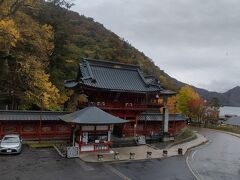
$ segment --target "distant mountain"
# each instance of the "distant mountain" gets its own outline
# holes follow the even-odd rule
[[[223,106],[240,106],[240,87],[238,86],[237,86],[223,93],[214,92],[199,88],[195,88],[198,93],[205,99],[209,101],[213,98],[215,97],[219,99],[220,104]]]
[[[224,94],[229,100],[230,105],[236,106],[240,106],[240,87],[238,86],[235,87],[224,93]]]
[[[217,98],[219,101],[221,106],[240,106],[240,86],[237,86],[223,93],[216,92],[205,90],[207,89],[197,88],[199,87],[194,87],[194,89],[198,92],[200,96],[208,101],[209,101],[213,98]],[[174,84],[177,88],[178,89],[182,87],[183,86],[187,85],[187,84],[180,81],[166,74],[165,73],[165,77]]]

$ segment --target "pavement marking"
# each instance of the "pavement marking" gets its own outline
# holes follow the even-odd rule
[[[75,158],[75,162],[79,165],[86,171],[91,171],[95,170],[93,167],[88,165],[84,162],[77,158],[76,160]]]
[[[188,159],[189,157],[187,155],[186,161],[188,168],[196,179],[198,180],[202,180],[193,172],[193,170],[189,164]]]
[[[194,151],[192,154],[191,152],[191,156],[187,156],[186,161],[188,167],[191,172],[197,180],[201,180],[204,179],[196,169],[191,167],[191,165],[190,160],[191,162],[190,158],[192,157],[192,162],[194,159],[195,153],[199,150]]]
[[[124,180],[130,180],[132,179],[128,177],[119,171],[115,168],[110,165],[106,164],[103,165],[106,167],[112,172]]]
[[[194,161],[194,157],[196,153],[198,150],[197,150],[193,152],[192,154],[192,158]]]

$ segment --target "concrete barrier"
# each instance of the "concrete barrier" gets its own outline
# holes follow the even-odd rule
[[[101,154],[97,154],[98,161],[102,161],[103,159],[103,155]]]
[[[163,150],[163,155],[164,157],[168,155],[168,151],[167,150]]]
[[[135,153],[131,152],[129,153],[130,157],[129,159],[134,159],[135,157]]]
[[[151,158],[152,152],[151,151],[147,151],[147,157],[148,159]]]
[[[183,155],[183,149],[182,148],[178,148],[178,155]]]
[[[114,154],[114,158],[115,160],[119,160],[119,152],[115,152]]]

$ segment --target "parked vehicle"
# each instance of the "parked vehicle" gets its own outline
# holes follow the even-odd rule
[[[22,147],[22,140],[19,135],[15,134],[8,134],[10,135],[5,135],[1,141],[0,142],[0,154],[17,154],[21,153]]]

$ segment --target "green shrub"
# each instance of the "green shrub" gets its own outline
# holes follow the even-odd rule
[[[180,141],[185,139],[188,138],[192,137],[194,134],[192,130],[188,128],[185,128],[181,130],[181,131],[175,138],[176,141]]]

